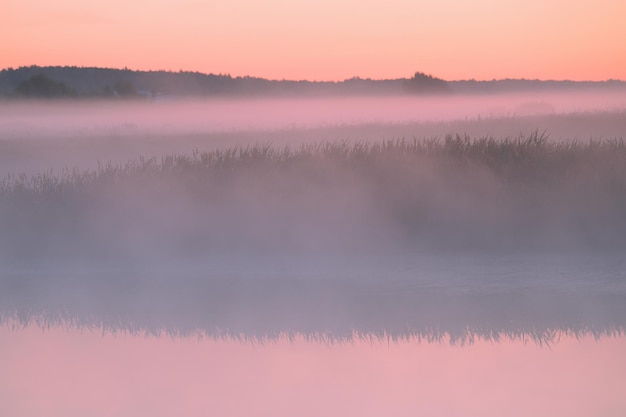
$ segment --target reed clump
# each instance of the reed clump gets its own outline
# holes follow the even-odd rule
[[[626,145],[622,139],[581,142],[551,142],[545,133],[535,132],[530,135],[504,139],[453,135],[442,138],[364,142],[326,142],[292,148],[260,145],[136,160],[120,165],[105,163],[92,170],[67,169],[57,174],[50,172],[32,176],[11,175],[0,182],[0,246],[5,258],[82,253],[171,253],[199,254],[219,250],[364,250],[398,248],[472,249],[571,247],[607,249],[626,246]]]

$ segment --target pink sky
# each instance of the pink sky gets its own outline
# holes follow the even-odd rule
[[[178,415],[191,416],[383,416],[544,416],[559,417],[593,416],[616,417],[626,413],[626,399],[623,395],[626,384],[626,337],[604,338],[562,336],[560,341],[548,347],[508,340],[497,343],[480,340],[469,346],[452,346],[446,343],[363,341],[333,344],[306,341],[301,337],[258,343],[222,340],[116,335],[56,327],[44,331],[33,326],[16,331],[5,325],[0,327],[0,415],[16,417],[141,415],[154,417]]]
[[[626,37],[626,3],[622,0],[571,1],[561,0],[424,0],[420,1],[398,0],[373,1],[283,0],[180,1],[176,0],[93,0],[88,2],[77,0],[4,0],[0,17],[0,68],[28,65],[71,65],[195,71],[259,76],[275,79],[339,80],[351,77],[394,78],[411,76],[417,70],[449,79],[536,78],[549,79],[600,80],[611,78],[626,79]]]

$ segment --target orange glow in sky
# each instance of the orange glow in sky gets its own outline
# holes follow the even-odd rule
[[[44,331],[33,326],[15,331],[0,324],[0,414],[4,416],[66,417],[127,415],[164,416],[361,416],[550,416],[554,417],[623,416],[625,411],[626,337],[603,338],[564,336],[549,347],[509,340],[494,343],[482,340],[466,346],[410,341],[393,342],[362,340],[346,343],[328,343],[284,338],[263,343],[242,342],[230,339],[197,341],[193,338],[178,339],[104,334],[99,330],[79,330],[56,327]]]
[[[0,68],[34,65],[66,65],[128,68],[146,70],[184,70],[257,76],[274,79],[340,80],[351,77],[392,78],[408,77],[418,70],[447,79],[529,78],[587,80],[626,79],[626,2],[622,0],[571,1],[561,0],[388,0],[382,1],[352,0],[269,0],[261,2],[254,0],[208,1],[198,0],[93,0],[88,2],[77,0],[4,0],[0,17]]]

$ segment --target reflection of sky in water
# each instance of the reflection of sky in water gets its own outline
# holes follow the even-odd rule
[[[151,416],[417,416],[622,416],[625,410],[626,337],[609,338],[576,337],[564,334],[549,346],[506,339],[496,343],[478,339],[469,345],[407,341],[392,342],[365,339],[344,343],[329,343],[306,340],[301,336],[262,342],[245,342],[229,339],[176,338],[104,333],[98,328],[77,330],[72,328],[52,327],[44,331],[33,325],[24,328],[6,323],[0,328],[0,414],[6,416]]]

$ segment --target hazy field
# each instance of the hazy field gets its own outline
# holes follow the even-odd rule
[[[21,172],[34,173],[65,168],[95,168],[99,162],[123,163],[142,157],[160,157],[175,153],[189,154],[194,148],[201,151],[258,144],[270,144],[278,146],[348,140],[369,141],[441,137],[450,134],[468,135],[474,138],[488,136],[499,138],[527,135],[534,131],[547,132],[551,140],[580,140],[621,138],[626,130],[626,99],[622,93],[587,93],[463,96],[442,98],[396,97],[313,99],[199,100],[142,101],[114,102],[108,101],[0,102],[0,177]]]
[[[2,312],[5,318],[57,320],[109,327],[177,333],[240,334],[263,337],[289,332],[344,338],[356,332],[381,335],[467,338],[471,336],[528,335],[543,341],[560,331],[602,334],[622,333],[626,270],[620,255],[626,247],[626,118],[620,95],[606,99],[587,97],[480,97],[428,102],[384,99],[353,101],[116,102],[33,102],[3,103],[0,119],[0,241]],[[504,113],[485,113],[498,104]]]
[[[264,145],[167,156],[160,159],[138,159],[121,165],[105,164],[94,170],[68,170],[58,173],[10,176],[0,185],[0,223],[5,231],[1,245],[5,263],[15,259],[33,262],[43,259],[84,259],[147,260],[165,257],[202,258],[215,252],[264,254],[313,252],[348,253],[370,251],[385,252],[435,250],[620,250],[626,243],[626,145],[622,139],[592,141],[581,145],[574,142],[553,143],[536,133],[516,138],[477,138],[448,136],[443,139],[377,142],[325,142],[293,148]]]

